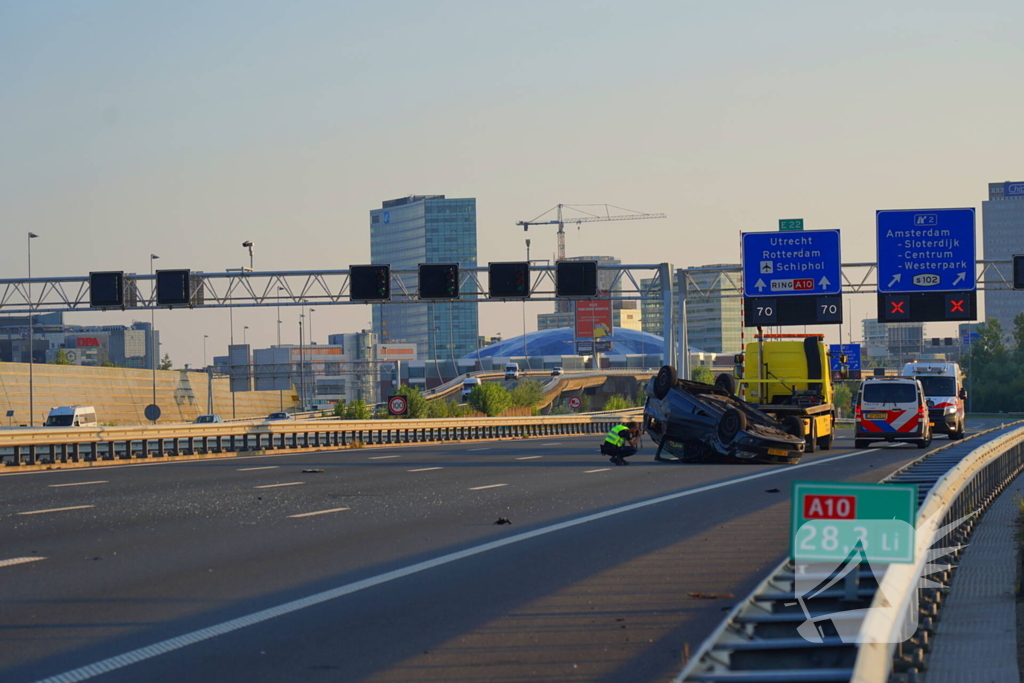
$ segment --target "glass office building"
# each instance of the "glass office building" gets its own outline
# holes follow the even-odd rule
[[[475,198],[448,199],[443,195],[408,196],[383,202],[381,208],[370,211],[371,259],[372,264],[390,264],[393,269],[416,269],[420,263],[458,263],[461,268],[475,267],[477,263],[476,210]],[[374,305],[373,329],[382,343],[416,343],[418,357],[423,359],[455,360],[476,350],[478,334],[478,305],[475,301]],[[401,274],[401,280],[410,293],[414,295],[418,282],[415,274]],[[392,284],[392,300],[397,301],[405,299],[400,289]],[[462,290],[465,295],[476,290],[464,284]]]
[[[989,199],[983,202],[983,236],[984,260],[1012,260],[1014,255],[1024,253],[1024,182],[999,182],[988,184]],[[1013,320],[1023,309],[1020,293],[1009,289],[985,288],[984,293],[985,319],[998,319],[1004,333],[1004,342],[1012,345]],[[997,265],[992,267],[999,271],[1007,281],[1012,282],[1012,265]],[[990,278],[995,279],[994,273]]]

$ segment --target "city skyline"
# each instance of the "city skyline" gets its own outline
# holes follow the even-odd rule
[[[567,254],[612,253],[624,263],[670,262],[678,268],[739,260],[739,232],[775,229],[780,218],[804,218],[806,227],[842,229],[845,262],[873,260],[875,209],[982,206],[988,182],[1020,179],[1018,143],[1012,135],[1024,96],[1006,84],[1007,66],[1020,58],[1016,28],[1024,17],[1020,3],[993,2],[980,9],[947,2],[907,5],[868,1],[852,8],[810,2],[705,4],[671,2],[522,4],[514,10],[485,4],[393,2],[374,6],[219,2],[186,13],[174,4],[9,3],[0,8],[0,69],[9,103],[0,114],[0,143],[6,149],[0,191],[9,236],[33,231],[33,276],[84,275],[95,269],[148,273],[150,254],[159,254],[161,267],[217,272],[250,264],[243,241],[252,241],[257,270],[337,269],[370,260],[364,213],[381,198],[419,192],[478,198],[479,263],[524,258],[529,236],[533,258],[549,258],[555,250],[554,229],[516,227],[559,203],[604,203],[668,215],[668,220],[567,226]],[[155,322],[175,366],[201,365],[204,334],[211,348],[226,348],[230,334],[227,311],[156,311]],[[325,306],[318,312],[317,337],[370,327],[370,306]],[[276,312],[271,308],[234,311],[235,341],[247,325],[252,344],[276,342]],[[480,306],[480,333],[512,336],[522,331],[518,303]],[[130,325],[133,313],[71,313],[69,324]],[[23,246],[0,253],[0,273],[14,278],[27,274]],[[873,318],[873,296],[855,295],[847,319]],[[285,309],[282,342],[297,342],[298,308]],[[527,304],[528,329],[550,303]]]

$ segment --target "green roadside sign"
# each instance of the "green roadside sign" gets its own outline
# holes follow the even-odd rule
[[[917,486],[900,484],[853,484],[841,482],[794,482],[792,489],[790,552],[792,558],[799,562],[842,562],[855,553],[862,553],[867,561],[889,563],[914,563],[914,530],[917,508]]]
[[[804,223],[802,218],[800,219],[779,219],[779,231],[802,231],[804,228]]]

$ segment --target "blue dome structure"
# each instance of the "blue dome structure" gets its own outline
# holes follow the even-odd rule
[[[505,357],[530,356],[561,356],[576,355],[574,329],[566,327],[543,330],[529,333],[525,338],[521,335],[485,347],[476,352],[464,356],[462,360],[474,360],[478,358]],[[661,336],[630,329],[615,327],[612,334],[612,349],[609,355],[657,354],[663,351],[663,340]]]

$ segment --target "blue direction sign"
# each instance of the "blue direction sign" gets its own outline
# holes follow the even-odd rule
[[[851,371],[857,371],[861,370],[861,344],[832,344],[829,346],[830,356],[830,370],[834,372],[840,370],[839,356],[844,353],[847,358],[847,368]]]
[[[815,295],[840,294],[841,288],[840,230],[816,230],[812,231],[742,233],[743,253],[744,297],[769,297],[800,295]]]
[[[975,233],[975,208],[955,209],[881,210],[876,212],[878,275],[878,293],[902,293],[972,291],[977,288],[975,273],[976,246]]]

